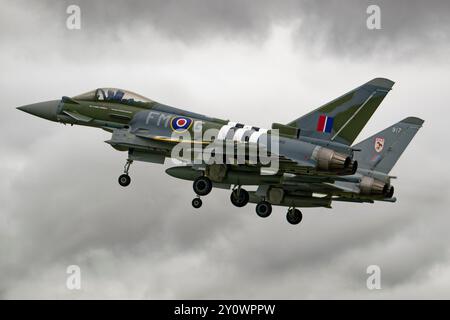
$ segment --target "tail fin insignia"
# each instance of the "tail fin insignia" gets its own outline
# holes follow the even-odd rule
[[[317,124],[317,128],[316,130],[320,132],[331,133],[333,126],[333,124],[334,118],[326,116],[327,115],[320,115]]]
[[[327,103],[305,115],[289,123],[288,126],[296,127],[300,129],[300,136],[325,140],[330,140],[347,145],[351,145],[373,114],[377,109],[394,84],[392,80],[381,78],[376,78]]]
[[[355,153],[355,158],[358,162],[359,168],[363,168],[369,170],[374,170],[388,174],[391,170],[423,124],[424,120],[414,117],[409,117],[383,130],[355,145],[354,148],[362,151],[360,151]]]

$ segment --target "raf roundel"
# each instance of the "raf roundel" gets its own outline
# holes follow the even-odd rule
[[[171,126],[173,130],[179,132],[183,132],[189,129],[192,124],[192,119],[183,117],[173,117],[171,121]]]

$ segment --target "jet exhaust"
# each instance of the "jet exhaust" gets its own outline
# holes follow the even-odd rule
[[[312,158],[317,161],[317,167],[319,170],[339,173],[346,174],[354,174],[357,169],[357,161],[353,161],[351,157],[346,155],[327,148],[321,147],[316,147],[313,152]]]
[[[394,193],[394,187],[389,184],[379,180],[372,178],[373,177],[363,176],[359,185],[360,191],[361,194],[368,195],[382,195],[386,197],[387,198],[392,198]]]

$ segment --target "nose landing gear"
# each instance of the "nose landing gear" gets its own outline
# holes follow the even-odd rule
[[[130,167],[133,162],[133,160],[127,159],[127,161],[124,167],[124,174],[120,175],[118,179],[119,184],[123,187],[130,185],[131,181],[131,179],[128,173]]]
[[[192,206],[197,209],[201,207],[202,205],[202,199],[201,201],[200,197],[196,197],[198,198],[194,198],[192,201]]]

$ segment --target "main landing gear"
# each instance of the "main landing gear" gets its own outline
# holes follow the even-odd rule
[[[262,218],[266,218],[270,216],[272,212],[272,206],[269,202],[265,201],[260,201],[256,206],[256,212],[258,216]]]
[[[195,179],[193,183],[193,189],[196,194],[200,196],[205,196],[211,192],[212,188],[212,183],[210,179],[209,178],[204,176],[200,176]]]
[[[192,200],[192,206],[197,209],[201,207],[202,205],[202,201],[199,196],[204,196],[208,195],[211,191],[213,186],[211,181],[208,177],[202,176],[200,176],[195,179],[193,183],[193,189],[194,191],[197,195],[197,197]]]
[[[258,216],[262,218],[266,218],[270,216],[272,212],[272,205],[268,202],[263,200],[256,205],[256,212]],[[290,207],[287,212],[286,217],[287,220],[290,224],[295,225],[299,224],[302,220],[302,212],[294,207]]]
[[[287,212],[286,217],[287,220],[290,224],[295,225],[299,224],[302,220],[302,212],[294,207],[291,208],[289,208]]]
[[[204,176],[200,176],[194,180],[193,185],[193,189],[197,196],[197,197],[192,200],[192,206],[197,209],[202,206],[202,201],[199,197],[208,195],[211,191],[213,186],[211,181],[208,177]],[[240,187],[242,186],[238,186],[233,189],[231,194],[230,199],[233,205],[237,207],[242,207],[246,205],[249,201],[249,193],[244,189]]]
[[[244,189],[240,187],[242,186],[236,186],[232,191],[231,196],[230,194],[230,199],[233,205],[237,207],[244,207],[249,201],[249,193]]]
[[[120,175],[118,179],[119,184],[123,187],[130,185],[131,181],[131,179],[128,173],[130,167],[133,162],[133,160],[127,159],[127,161],[124,167],[124,174]]]

